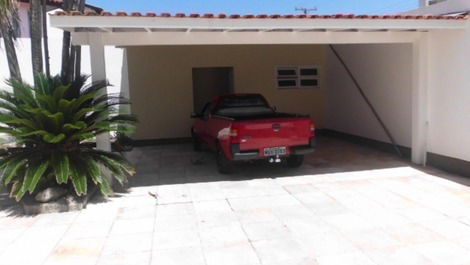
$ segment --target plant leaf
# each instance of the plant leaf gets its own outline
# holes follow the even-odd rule
[[[4,173],[4,181],[5,185],[8,185],[11,181],[15,175],[21,167],[25,166],[28,161],[27,159],[12,159],[8,164]]]
[[[98,185],[100,189],[100,192],[106,197],[112,194],[113,192],[113,191],[107,180],[104,178],[103,177],[103,181],[100,183]]]
[[[69,174],[69,159],[67,154],[65,153],[54,153],[51,157],[52,164],[56,178],[57,183],[60,184],[64,184],[68,182]]]
[[[81,130],[86,128],[87,124],[84,122],[82,121],[78,121],[74,123],[67,123],[63,125],[63,129],[68,130]]]
[[[45,160],[47,161],[42,161],[42,163],[39,163],[29,168],[28,169],[25,177],[25,181],[23,187],[24,188],[31,194],[35,190],[37,185],[39,181],[43,176],[46,170],[48,169],[49,165],[49,161]]]
[[[66,138],[66,135],[62,133],[61,133],[57,135],[48,134],[43,136],[43,140],[47,142],[48,143],[54,144],[59,142]]]
[[[73,166],[69,169],[71,169],[72,175],[72,181],[76,194],[80,196],[83,195],[85,195],[87,191],[87,182],[86,175],[81,172],[77,167]]]

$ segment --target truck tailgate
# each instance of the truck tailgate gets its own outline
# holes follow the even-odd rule
[[[311,126],[311,120],[308,118],[299,117],[301,118],[274,118],[235,122],[232,126],[237,129],[237,137],[231,141],[240,143],[240,150],[259,150],[270,147],[284,147],[308,145],[311,135],[312,137]]]

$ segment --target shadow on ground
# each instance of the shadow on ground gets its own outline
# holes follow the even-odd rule
[[[190,144],[180,144],[153,146],[137,148],[127,156],[137,166],[137,174],[129,181],[129,187],[164,185],[203,182],[232,181],[239,181],[262,178],[278,178],[305,175],[312,175],[378,169],[411,166],[408,161],[399,159],[394,155],[332,138],[323,137],[318,140],[318,147],[315,153],[307,155],[303,166],[297,169],[287,168],[283,164],[269,163],[265,161],[245,162],[236,163],[235,173],[224,175],[217,172],[215,157],[210,151],[194,152]]]

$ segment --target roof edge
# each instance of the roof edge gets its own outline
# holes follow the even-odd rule
[[[394,19],[429,20],[466,20],[470,18],[470,15],[463,15],[451,16],[443,15],[421,14],[414,14],[378,15],[365,15],[345,14],[323,15],[283,15],[275,14],[271,15],[263,14],[254,15],[250,14],[245,15],[233,14],[229,15],[223,14],[215,14],[209,13],[201,14],[193,13],[191,14],[177,13],[173,15],[169,13],[161,13],[159,14],[151,12],[143,14],[139,12],[133,12],[127,13],[122,11],[113,13],[105,11],[100,12],[90,11],[85,12],[73,11],[66,12],[64,11],[58,11],[52,14],[54,16],[97,16],[110,17],[114,16],[121,17],[142,17],[147,18],[152,17],[175,18],[202,18],[225,19],[280,19],[278,18],[287,19]]]

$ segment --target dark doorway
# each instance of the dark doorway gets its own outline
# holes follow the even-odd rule
[[[214,97],[233,92],[233,67],[211,67],[209,68],[193,68],[192,72],[193,80],[193,98],[194,112],[200,112],[204,105],[204,104],[208,102]]]

